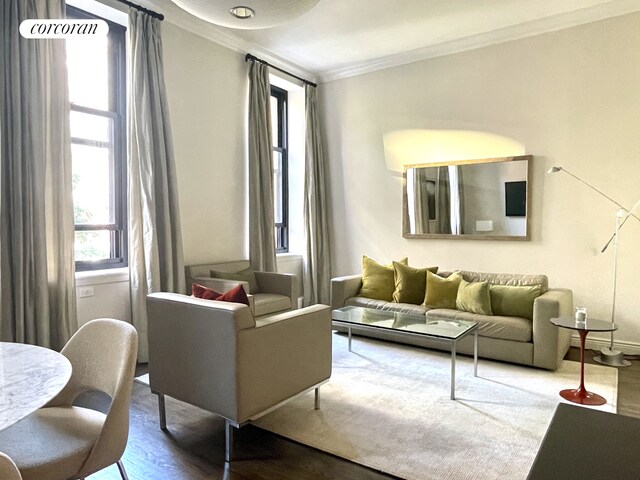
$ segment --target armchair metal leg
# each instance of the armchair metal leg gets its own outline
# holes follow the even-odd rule
[[[163,431],[168,429],[167,428],[166,423],[166,418],[165,399],[163,394],[159,393],[157,393],[158,399],[159,415],[159,419],[160,427]]]
[[[226,419],[225,426],[225,461],[230,463],[233,459],[233,455],[234,439],[235,427]]]
[[[319,410],[320,408],[320,387],[318,387],[315,390],[314,410]]]
[[[120,460],[117,462],[117,466],[120,474],[122,478],[122,480],[129,480],[124,467],[122,460]]]

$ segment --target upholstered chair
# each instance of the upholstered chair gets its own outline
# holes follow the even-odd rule
[[[226,460],[232,460],[233,434],[236,429],[256,419],[294,397],[310,390],[315,390],[315,407],[319,408],[319,387],[330,378],[332,365],[331,315],[329,306],[316,305],[267,317],[254,318],[249,307],[243,304],[201,299],[179,294],[158,292],[147,295],[149,354],[149,377],[151,391],[158,395],[160,427],[166,430],[165,395],[199,407],[226,419]]]
[[[72,366],[72,376],[65,388],[49,404],[15,424],[0,432],[0,450],[10,456],[18,467],[24,480],[56,480],[81,479],[117,462],[123,480],[127,478],[121,459],[127,443],[129,424],[129,408],[137,354],[137,333],[133,326],[123,321],[110,319],[98,319],[89,322],[80,328],[63,349],[61,353],[68,358]],[[83,392],[98,391],[108,394],[111,398],[111,404],[107,414],[73,405],[74,400]]]
[[[21,475],[17,467],[13,461],[9,457],[4,454],[0,452],[0,480],[22,480]]]
[[[251,271],[249,260],[239,260],[227,262],[185,266],[187,294],[191,293],[191,283],[197,283],[223,293],[239,284],[243,286],[249,298],[251,310],[256,317],[260,317],[297,309],[298,305],[298,290],[296,276],[292,274],[269,272]],[[212,276],[212,272],[217,272],[216,278]],[[246,275],[237,275],[242,272]]]

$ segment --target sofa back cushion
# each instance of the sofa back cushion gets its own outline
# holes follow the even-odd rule
[[[254,294],[259,292],[258,286],[254,271],[250,267],[243,270],[235,272],[224,271],[214,270],[210,270],[210,276],[214,278],[247,282],[248,283],[249,291],[246,293]]]
[[[466,282],[480,282],[485,281],[490,284],[495,285],[520,286],[540,286],[543,294],[548,290],[548,279],[546,275],[536,274],[529,275],[521,274],[497,273],[491,273],[467,271],[461,270],[460,273]],[[450,272],[439,271],[438,276],[448,276]]]
[[[374,299],[389,301],[393,301],[393,294],[395,290],[394,275],[393,265],[384,265],[363,254],[362,265],[362,286],[358,296]],[[405,265],[409,262],[406,257],[397,262]]]

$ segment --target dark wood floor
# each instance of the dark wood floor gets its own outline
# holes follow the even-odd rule
[[[240,480],[318,480],[338,479],[374,480],[395,478],[279,437],[251,426],[243,427],[236,436],[238,460],[226,465],[224,461],[224,422],[220,418],[198,409],[167,398],[166,403],[169,433],[162,432],[158,426],[156,397],[150,393],[148,387],[135,383],[131,407],[131,427],[128,446],[123,460],[130,480],[150,480],[154,479],[189,480],[211,479]],[[633,361],[631,367],[619,369],[618,414],[640,417],[640,361]],[[114,466],[89,477],[90,480],[116,480],[120,478]],[[109,400],[95,395],[85,399],[84,404],[104,409]],[[579,360],[579,350],[571,347],[566,359]],[[587,352],[587,362],[592,362],[593,352]],[[142,365],[137,374],[147,373]]]

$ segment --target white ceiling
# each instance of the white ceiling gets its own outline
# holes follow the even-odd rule
[[[437,56],[547,32],[640,10],[640,0],[321,0],[308,12],[287,24],[260,30],[238,30],[214,25],[196,18],[178,7],[169,0],[143,0],[142,3],[164,14],[167,20],[236,50],[250,53],[304,76],[326,81]]]

